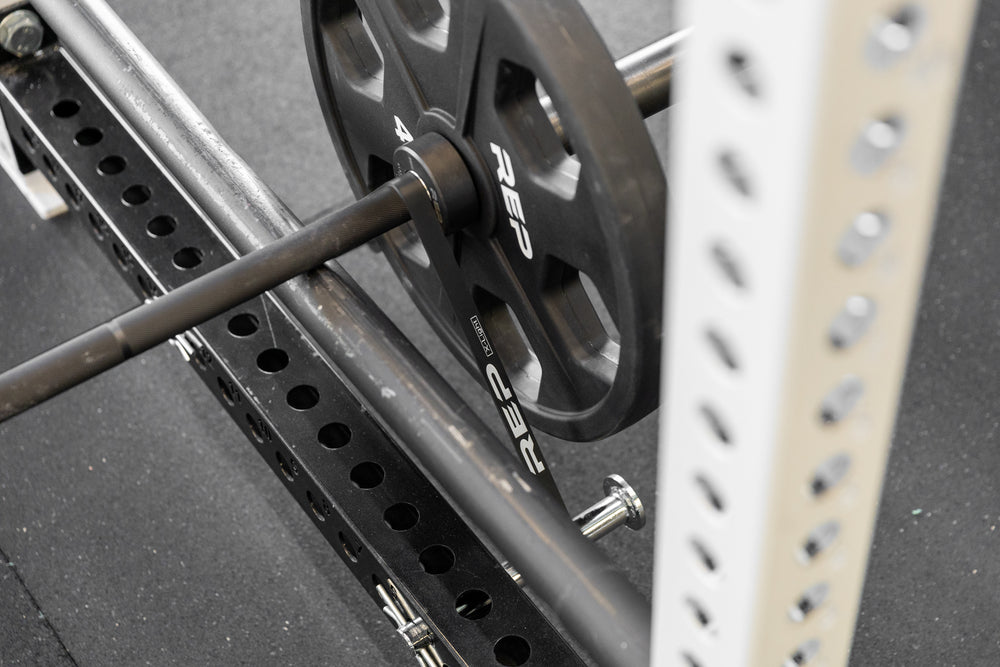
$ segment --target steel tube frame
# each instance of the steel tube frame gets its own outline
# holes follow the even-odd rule
[[[650,610],[648,602],[531,479],[521,475],[518,462],[386,316],[335,262],[295,279],[274,290],[276,295],[346,378],[413,459],[510,560],[541,599],[549,604],[571,633],[601,664],[649,664]],[[300,228],[301,223],[212,128],[206,119],[108,5],[101,0],[35,0],[33,5],[57,33],[75,59],[182,187],[241,255]]]

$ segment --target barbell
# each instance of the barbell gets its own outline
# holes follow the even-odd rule
[[[496,406],[509,425],[512,405],[523,411],[526,422],[567,439],[595,439],[618,431],[655,408],[658,378],[665,182],[642,118],[667,106],[673,58],[682,35],[669,36],[615,64],[576,1],[452,3],[446,15],[438,2],[363,3],[307,0],[303,4],[310,60],[325,115],[359,202],[115,318],[0,375],[0,420],[6,419],[350,249],[376,237],[417,304],[464,364],[475,366],[476,352],[496,354],[497,381],[479,365],[484,384],[499,396],[498,385],[517,396]],[[430,233],[456,270],[446,285],[426,253]],[[464,293],[479,320],[463,337],[455,313]],[[426,210],[436,224],[416,233],[414,207]]]

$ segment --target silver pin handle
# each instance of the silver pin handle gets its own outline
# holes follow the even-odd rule
[[[623,524],[631,530],[640,530],[645,524],[645,512],[642,502],[632,487],[620,475],[612,474],[605,478],[603,485],[605,497],[574,517],[573,521],[579,526],[583,535],[591,541],[597,541]],[[508,562],[504,562],[503,566],[511,577],[519,586],[523,585],[521,574]]]

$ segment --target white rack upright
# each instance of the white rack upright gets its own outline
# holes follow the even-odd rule
[[[677,19],[696,29],[676,78],[672,148],[663,416],[661,430],[654,609],[654,664],[690,667],[815,667],[847,665],[884,472],[916,311],[975,5],[975,0],[812,0],[682,0]]]

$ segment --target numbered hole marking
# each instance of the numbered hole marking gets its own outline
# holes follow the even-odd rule
[[[395,134],[403,145],[412,141],[413,141],[413,136],[399,117],[400,116],[394,116],[395,126]]]

